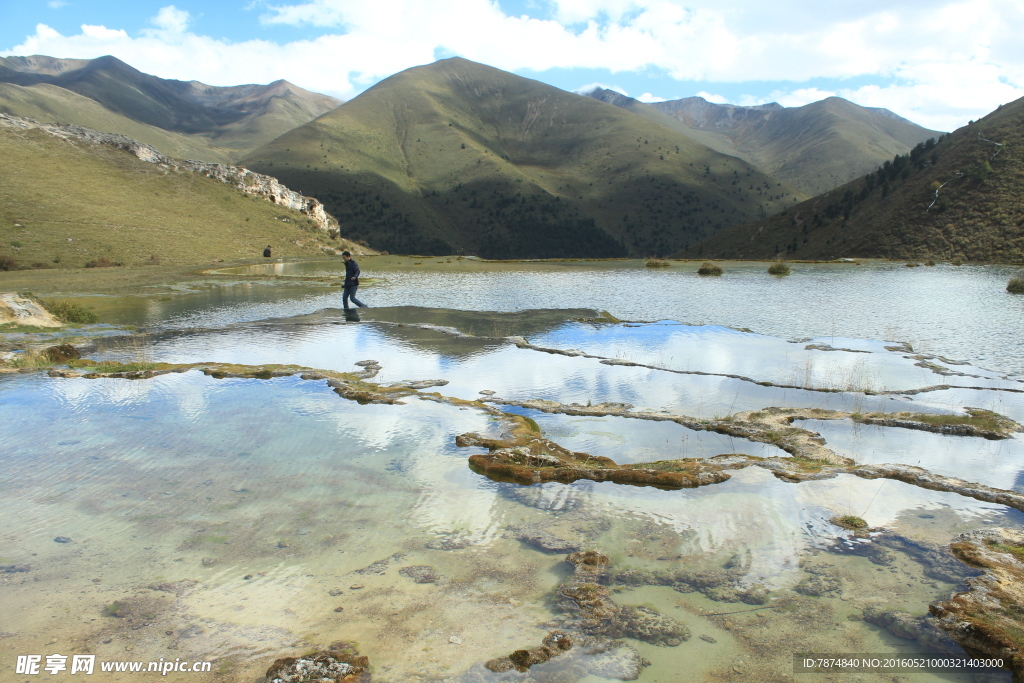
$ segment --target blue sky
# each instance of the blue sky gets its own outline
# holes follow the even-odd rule
[[[446,0],[176,0],[173,4],[145,1],[26,0],[5,3],[0,33],[0,56],[42,54],[58,57],[91,58],[110,53],[145,72],[160,76],[225,85],[286,79],[306,88],[348,99],[393,72],[455,54],[570,90],[601,84],[646,101],[702,95],[712,101],[747,105],[775,101],[795,107],[835,94],[866,106],[885,107],[930,129],[951,130],[1024,94],[1024,4],[1017,0],[862,0],[856,3],[824,3],[801,0]]]

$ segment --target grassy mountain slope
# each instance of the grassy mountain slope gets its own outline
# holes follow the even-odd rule
[[[0,58],[0,81],[22,86],[52,85],[94,100],[112,112],[140,123],[195,138],[194,146],[211,149],[211,155],[219,155],[226,148],[237,154],[253,149],[337,106],[341,102],[328,96],[306,91],[285,81],[277,81],[268,85],[250,85],[223,87],[165,79],[143,73],[113,57],[108,56],[90,60],[64,60],[41,56]],[[63,122],[87,125],[76,120],[68,120]],[[217,160],[208,154],[201,160]]]
[[[57,86],[44,83],[28,86],[0,83],[0,112],[51,123],[72,123],[96,130],[121,134],[151,145],[167,155],[179,158],[198,159],[227,164],[235,153],[231,150],[213,147],[204,139],[169,131],[139,122],[111,111],[94,100]]]
[[[677,121],[679,131],[720,152],[740,157],[760,169],[813,195],[830,190],[866,173],[897,154],[906,154],[915,145],[939,134],[916,125],[886,110],[861,107],[841,98],[832,97],[797,108],[784,108],[774,103],[749,107],[713,104],[699,97],[649,104],[645,104],[612,91],[599,89],[587,94],[651,119],[656,114]]]
[[[191,264],[259,255],[267,244],[273,244],[275,256],[310,256],[321,254],[318,235],[307,229],[307,219],[301,214],[243,194],[232,186],[194,172],[170,172],[156,164],[141,161],[127,152],[110,147],[61,140],[39,130],[16,131],[0,126],[0,256],[14,259],[19,265],[43,267],[80,267],[97,258],[133,266],[157,261],[166,264]]]
[[[980,120],[941,138],[936,145],[923,144],[909,153],[887,162],[877,171],[759,222],[736,226],[684,251],[683,255],[740,258],[768,258],[780,254],[795,258],[832,258],[849,256],[904,258],[960,258],[970,260],[1024,262],[1024,98],[1003,106]]]
[[[321,200],[351,238],[367,240],[373,248],[409,253],[445,253],[459,250],[491,257],[531,257],[645,255],[671,252],[732,224],[777,211],[804,196],[740,160],[718,154],[671,129],[618,108],[456,57],[398,73],[329,113],[282,136],[243,159],[247,167],[279,177],[286,184]]]

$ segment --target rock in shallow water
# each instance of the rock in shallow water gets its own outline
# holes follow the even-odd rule
[[[972,655],[1002,658],[1017,680],[1024,680],[1024,632],[1021,628],[1021,616],[1024,612],[1024,533],[1015,529],[997,528],[974,531],[957,536],[949,546],[953,553],[960,561],[985,571],[981,576],[968,579],[969,591],[956,594],[949,600],[932,604],[929,608],[941,627]]]
[[[401,568],[399,574],[411,579],[416,583],[424,584],[425,583],[436,583],[442,578],[432,567],[424,565],[415,565]]]
[[[578,539],[567,539],[558,536],[537,525],[525,524],[508,526],[508,529],[512,536],[518,540],[546,552],[559,553],[569,553],[579,551],[583,543]]]
[[[276,660],[267,671],[265,680],[269,683],[368,683],[370,679],[368,658],[360,655],[333,651],[322,651],[298,658],[284,658]]]
[[[58,363],[62,363],[69,360],[82,358],[80,353],[72,344],[61,344],[49,347],[43,351],[43,355],[52,362]]]

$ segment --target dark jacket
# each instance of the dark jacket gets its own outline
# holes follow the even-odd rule
[[[351,287],[358,286],[359,284],[360,269],[357,263],[354,259],[349,259],[346,263],[346,275],[344,285],[346,287]]]

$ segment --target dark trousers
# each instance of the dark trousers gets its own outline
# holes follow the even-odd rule
[[[349,300],[351,299],[352,303],[359,307],[368,307],[355,297],[359,285],[354,286],[345,286],[343,289],[343,306],[345,310],[349,310]]]

